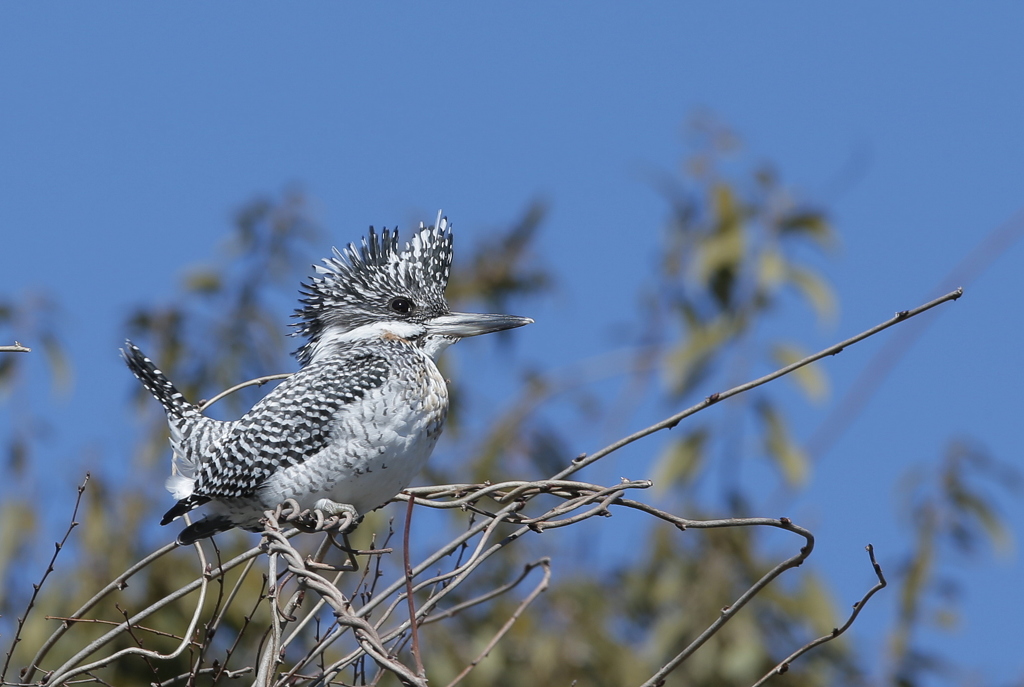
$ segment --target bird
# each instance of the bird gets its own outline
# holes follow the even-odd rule
[[[318,510],[326,516],[350,513],[357,517],[382,506],[408,486],[428,460],[443,429],[449,405],[448,385],[435,363],[440,353],[460,339],[533,324],[533,319],[511,315],[452,312],[444,294],[450,275],[453,253],[452,225],[440,213],[435,224],[421,227],[400,247],[397,228],[376,233],[372,225],[358,247],[350,243],[343,252],[335,248],[302,286],[292,334],[306,339],[294,354],[301,366],[236,421],[221,421],[205,416],[198,406],[188,402],[150,358],[128,339],[120,353],[131,371],[164,408],[170,430],[173,469],[165,485],[177,502],[162,516],[164,526],[205,504],[206,516],[187,525],[176,537],[183,546],[235,527],[259,532],[264,513],[293,498],[302,510]]]

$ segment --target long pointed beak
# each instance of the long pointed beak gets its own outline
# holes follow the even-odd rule
[[[426,323],[428,331],[432,334],[463,338],[506,330],[523,326],[535,322],[530,318],[499,314],[449,313],[434,318]]]

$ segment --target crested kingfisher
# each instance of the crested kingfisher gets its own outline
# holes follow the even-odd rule
[[[400,248],[397,230],[370,231],[358,247],[352,244],[315,266],[315,273],[302,287],[294,334],[307,339],[295,353],[301,367],[235,421],[220,421],[204,416],[196,405],[188,402],[153,362],[128,340],[121,352],[130,370],[164,407],[170,429],[172,472],[165,485],[178,502],[162,517],[163,526],[206,503],[208,515],[182,529],[176,540],[184,545],[235,527],[258,531],[262,517],[287,499],[294,499],[302,509],[319,510],[326,515],[361,514],[384,505],[411,482],[429,458],[443,428],[449,404],[447,384],[434,363],[441,352],[459,339],[532,324],[531,318],[497,314],[452,313],[444,296],[451,269],[453,240],[450,222],[439,215],[435,226],[423,226]]]

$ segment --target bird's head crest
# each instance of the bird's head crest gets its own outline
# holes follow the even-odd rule
[[[314,265],[315,273],[301,288],[301,306],[295,312],[294,335],[308,337],[308,341],[295,353],[301,364],[309,363],[321,334],[330,327],[347,330],[387,318],[395,299],[403,296],[415,302],[424,317],[445,312],[448,307],[444,297],[452,262],[453,235],[447,219],[439,214],[437,221],[433,226],[421,226],[411,239],[400,250],[398,230],[383,228],[379,236],[372,226],[360,246],[351,243],[342,251],[333,248],[333,256],[323,260],[323,265]]]

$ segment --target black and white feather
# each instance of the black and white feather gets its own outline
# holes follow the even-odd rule
[[[379,237],[372,226],[358,249],[353,243],[343,251],[333,249],[334,257],[323,259],[323,265],[314,265],[316,273],[302,288],[301,307],[293,314],[299,321],[293,324],[295,335],[308,337],[308,341],[295,353],[301,364],[308,364],[315,354],[326,332],[336,329],[350,330],[379,322],[382,315],[397,314],[391,306],[397,298],[406,298],[413,303],[414,309],[406,319],[420,322],[448,311],[444,293],[449,278],[453,255],[453,238],[447,218],[439,216],[435,227],[423,227],[403,249],[399,250],[398,231],[384,228]]]
[[[328,258],[303,289],[295,332],[308,340],[296,353],[302,368],[280,384],[239,420],[225,422],[208,418],[187,401],[151,360],[129,341],[121,352],[132,372],[164,406],[171,431],[172,471],[166,487],[178,501],[161,520],[164,525],[207,503],[209,516],[184,528],[177,540],[185,544],[233,527],[258,529],[263,513],[291,497],[303,508],[319,509],[331,515],[351,508],[361,513],[381,506],[409,484],[430,456],[442,429],[448,408],[448,389],[433,360],[441,351],[461,338],[521,326],[533,320],[514,316],[452,313],[444,297],[452,261],[452,232],[446,219],[439,216],[436,226],[424,227],[400,250],[397,231],[370,232],[359,248],[352,245]]]

